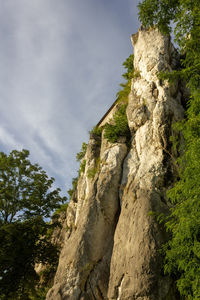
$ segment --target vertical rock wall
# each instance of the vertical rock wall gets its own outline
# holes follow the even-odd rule
[[[164,37],[155,29],[150,30],[140,30],[132,38],[134,49],[134,65],[136,77],[132,81],[132,86],[127,109],[127,115],[131,136],[131,140],[128,148],[123,138],[116,143],[112,144],[105,139],[92,135],[90,139],[85,157],[86,167],[79,179],[77,189],[68,207],[66,223],[67,230],[64,245],[60,255],[59,266],[55,277],[54,284],[47,295],[47,300],[82,299],[128,299],[156,299],[176,299],[170,278],[163,276],[161,266],[162,262],[158,250],[166,237],[163,230],[150,215],[150,211],[163,212],[168,211],[168,204],[166,198],[166,190],[173,181],[173,169],[169,137],[172,133],[171,124],[182,118],[184,113],[181,104],[181,95],[177,82],[171,85],[158,79],[157,74],[162,70],[172,70],[176,65],[178,59],[177,54],[168,37]]]
[[[157,73],[163,70],[170,70],[175,67],[175,61],[176,53],[168,37],[163,37],[157,30],[141,31],[132,37],[135,57],[134,62],[135,71],[139,76],[133,80],[127,111],[129,125],[132,135],[132,145],[123,165],[123,173],[122,180],[123,192],[121,198],[122,207],[114,238],[114,246],[111,260],[108,299],[174,299],[172,288],[170,280],[162,275],[162,263],[158,250],[166,238],[164,233],[155,221],[148,213],[152,211],[159,213],[167,211],[166,190],[173,181],[173,170],[170,155],[170,147],[169,138],[172,133],[171,124],[183,117],[183,110],[181,104],[181,94],[176,83],[172,86],[157,79]]]

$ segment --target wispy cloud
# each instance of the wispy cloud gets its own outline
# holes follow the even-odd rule
[[[0,2],[0,36],[1,40],[0,51],[0,141],[6,151],[16,148],[20,149],[24,147],[30,150],[34,161],[39,162],[50,175],[56,177],[57,184],[63,187],[66,181],[66,188],[70,187],[71,177],[76,175],[77,164],[74,156],[81,146],[82,141],[88,141],[88,130],[95,125],[114,100],[122,71],[121,63],[129,55],[132,50],[129,40],[130,34],[136,31],[138,25],[136,17],[136,4],[124,1],[64,0],[36,0],[32,1],[22,0],[8,0]]]
[[[22,147],[22,143],[21,145],[20,142],[16,139],[14,135],[3,127],[0,127],[0,140],[1,142],[4,146],[5,147],[7,146],[12,148],[16,147],[20,148]]]

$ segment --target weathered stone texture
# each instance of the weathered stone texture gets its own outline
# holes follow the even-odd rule
[[[172,132],[171,126],[173,122],[181,119],[184,113],[181,103],[181,94],[177,81],[171,86],[166,82],[161,82],[157,77],[158,71],[175,69],[178,56],[168,37],[161,35],[157,29],[141,30],[131,38],[134,45],[134,66],[138,76],[132,80],[132,86],[127,109],[127,115],[131,136],[131,146],[128,150],[123,139],[114,144],[109,143],[103,137],[101,143],[92,136],[89,143],[85,158],[86,162],[85,173],[81,175],[76,192],[68,207],[66,224],[68,228],[57,271],[53,286],[46,296],[48,300],[104,299],[123,300],[133,299],[148,300],[176,299],[171,279],[163,275],[161,269],[162,262],[158,250],[166,238],[166,234],[161,227],[150,214],[151,211],[164,212],[168,210],[168,204],[166,198],[166,190],[173,181],[173,171],[170,150],[169,138]],[[90,169],[95,169],[94,178],[90,178],[86,175]]]
[[[114,231],[116,225],[119,208],[118,189],[121,177],[122,168],[122,164],[127,151],[125,143],[109,144],[103,139],[101,147],[101,154],[99,151],[99,146],[93,138],[89,143],[86,155],[86,165],[85,174],[82,174],[79,180],[77,190],[76,208],[72,231],[65,244],[61,252],[59,264],[53,288],[48,293],[47,299],[78,299],[82,296],[82,299],[106,299],[108,286],[110,258],[112,253]],[[94,168],[96,159],[101,161],[99,169],[93,178],[88,178],[87,173],[89,169]]]

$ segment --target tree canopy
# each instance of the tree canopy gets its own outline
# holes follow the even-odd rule
[[[180,52],[185,55],[182,59],[182,66],[181,70],[179,74],[182,78],[186,80],[192,91],[200,86],[200,17],[199,0],[144,0],[138,4],[139,10],[139,18],[144,26],[150,26],[157,25],[160,30],[164,33],[167,34],[173,31],[174,36],[177,43],[180,49]]]
[[[53,227],[57,225],[56,222],[49,224],[46,219],[52,215],[52,211],[61,206],[59,205],[67,199],[59,195],[60,190],[52,188],[54,178],[49,178],[45,171],[37,164],[31,164],[28,158],[30,152],[26,150],[19,151],[15,150],[8,155],[2,152],[0,154],[0,291],[1,299],[32,299],[31,297],[36,294],[35,286],[39,278],[35,271],[35,263],[48,264],[55,267],[58,250],[55,245],[52,245],[49,233],[52,232]]]
[[[200,15],[199,0],[144,0],[139,5],[139,17],[144,26],[151,26],[156,25],[163,33],[167,34],[174,30],[174,35],[182,57],[180,70],[176,70],[170,74],[166,74],[165,78],[176,77],[185,81],[190,92],[191,96],[187,104],[187,108],[186,117],[184,121],[176,125],[177,130],[184,136],[184,145],[181,145],[182,153],[177,162],[179,169],[179,179],[168,193],[169,198],[173,205],[171,212],[166,221],[166,228],[171,234],[171,240],[164,246],[165,254],[165,272],[175,276],[179,292],[184,299],[200,299]]]

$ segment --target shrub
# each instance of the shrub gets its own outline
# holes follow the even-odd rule
[[[129,80],[133,78],[134,69],[133,64],[134,55],[132,53],[125,61],[123,64],[123,65],[127,71],[125,71],[127,72],[121,75],[127,80]]]
[[[123,88],[119,91],[118,92],[117,94],[116,94],[118,102],[122,103],[120,102],[122,102],[126,104],[128,103],[128,96],[130,92],[131,88],[131,82],[129,79],[129,81],[125,83],[121,83],[120,86]]]
[[[91,129],[90,134],[93,134],[99,137],[101,137],[102,132],[103,128],[102,127],[94,126],[92,130]]]
[[[86,160],[83,160],[80,166],[79,172],[79,176],[82,174],[80,173],[84,173],[86,164]]]
[[[129,129],[128,124],[126,113],[126,104],[124,104],[120,106],[120,107],[116,112],[114,115],[113,120],[114,118],[114,124],[108,124],[108,122],[105,126],[105,131],[104,136],[109,142],[113,143],[117,142],[118,138],[122,136],[129,137],[130,133]]]
[[[92,179],[96,176],[94,175],[99,171],[100,167],[100,157],[98,157],[95,161],[95,167],[91,168],[87,171],[87,177],[91,179]]]
[[[72,189],[71,189],[67,191],[70,197],[70,199],[71,199],[74,193],[77,186],[78,181],[78,177],[74,178],[72,180]]]
[[[133,74],[133,78],[140,78],[141,76],[140,71],[138,70],[134,70]]]
[[[77,161],[81,161],[84,156],[85,156],[87,148],[87,144],[84,142],[83,141],[81,151],[80,152],[76,154],[76,159]]]
[[[97,168],[92,168],[88,170],[87,173],[88,178],[93,179],[95,175],[97,172]]]

